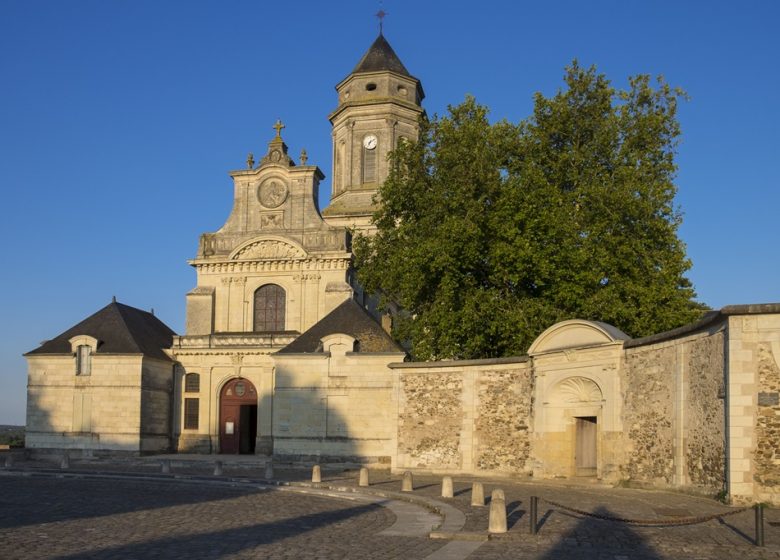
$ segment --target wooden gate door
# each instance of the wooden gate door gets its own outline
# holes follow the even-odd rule
[[[220,394],[220,413],[219,417],[220,453],[227,454],[254,453],[255,442],[257,430],[256,426],[258,397],[256,390],[252,383],[245,379],[233,379],[224,386]]]
[[[597,421],[596,417],[578,417],[576,420],[576,426],[575,463],[577,476],[595,476],[597,473]]]

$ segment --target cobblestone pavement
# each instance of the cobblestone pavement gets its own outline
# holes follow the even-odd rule
[[[382,530],[392,525],[396,518],[387,507],[287,492],[142,481],[37,478],[0,476],[0,557],[4,559],[166,559],[182,558],[205,559],[217,558],[326,559],[423,558],[446,543],[425,538],[378,535]]]
[[[448,541],[378,535],[393,522],[393,514],[386,508],[331,499],[249,489],[171,484],[167,482],[43,479],[0,476],[0,548],[9,543],[11,555],[0,549],[1,558],[179,558],[387,558],[422,559],[438,551]],[[529,535],[528,504],[532,495],[591,512],[636,519],[672,519],[730,511],[728,507],[708,499],[677,493],[591,485],[507,480],[483,481],[487,497],[495,487],[506,491],[509,533],[482,543],[468,558],[477,559],[715,559],[742,560],[780,557],[780,510],[766,509],[766,547],[755,547],[753,510],[691,526],[651,527],[604,521],[566,512],[543,501],[539,504],[539,535]],[[413,496],[444,501],[465,513],[466,522],[456,539],[485,539],[489,507],[470,507],[471,479],[455,477],[455,498],[440,499],[440,477],[416,476]],[[355,491],[357,472],[323,468],[323,485]],[[399,492],[401,477],[371,470],[371,492]],[[102,471],[130,470],[159,473],[159,463],[148,463],[141,469],[92,462],[71,464],[71,469]],[[224,463],[224,477],[263,479],[261,466],[239,466]],[[172,477],[209,476],[214,463],[174,466]],[[277,468],[274,479],[304,483],[309,471]],[[31,462],[18,466],[33,471],[42,465]]]

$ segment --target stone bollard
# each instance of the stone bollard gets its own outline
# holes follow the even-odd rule
[[[223,474],[223,466],[222,461],[216,461],[214,470],[213,475],[216,476],[222,476]]]
[[[312,469],[312,475],[311,482],[314,483],[321,483],[321,469],[320,465],[314,465]]]
[[[503,490],[494,490],[491,496],[491,500],[489,514],[489,522],[488,533],[507,533],[507,522],[506,505]]]
[[[414,488],[413,485],[413,476],[411,471],[405,471],[403,475],[402,485],[401,492],[412,492]]]
[[[10,453],[6,455],[5,462],[5,468],[13,468],[14,458],[13,454]]]
[[[265,470],[264,477],[267,480],[272,480],[274,476],[274,469],[273,464],[270,460],[265,466]]]
[[[474,482],[472,487],[471,500],[471,506],[475,506],[482,507],[485,505],[484,488],[482,482]]]
[[[63,469],[69,469],[70,467],[69,455],[67,452],[63,454],[61,461],[60,468]]]
[[[369,472],[366,467],[362,467],[359,472],[359,477],[358,486],[363,487],[367,487],[370,485],[369,480]]]
[[[161,461],[161,472],[164,474],[170,474],[171,472],[171,467],[170,460],[166,459]]]
[[[451,476],[444,476],[442,480],[441,493],[441,497],[446,498],[453,498],[454,495],[453,490],[453,481]]]

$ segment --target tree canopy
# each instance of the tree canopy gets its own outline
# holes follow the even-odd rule
[[[654,84],[646,74],[630,78],[628,90],[617,90],[604,75],[573,62],[566,70],[565,87],[549,98],[536,93],[533,115],[520,123],[488,122],[488,110],[469,97],[445,116],[421,120],[419,140],[401,143],[391,155],[391,173],[379,192],[380,205],[373,218],[378,231],[372,236],[358,236],[355,242],[355,265],[364,288],[377,291],[404,310],[394,321],[394,336],[409,343],[416,359],[480,358],[522,354],[543,330],[558,321],[575,317],[605,321],[636,337],[674,328],[699,317],[702,307],[685,275],[691,264],[676,233],[682,217],[674,202],[675,150],[681,132],[676,113],[678,101],[686,95],[658,78]]]

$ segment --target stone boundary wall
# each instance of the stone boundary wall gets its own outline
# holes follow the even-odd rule
[[[468,363],[392,364],[398,376],[398,424],[396,470],[409,469],[434,472],[493,473],[518,474],[527,473],[531,449],[531,424],[533,400],[533,377],[525,357],[513,360],[473,361]]]
[[[722,309],[728,319],[727,358],[728,362],[727,393],[727,426],[728,446],[727,450],[728,494],[731,501],[738,504],[762,501],[780,504],[780,457],[776,450],[780,447],[780,425],[777,420],[780,409],[777,405],[780,351],[780,303],[750,306],[732,306]]]
[[[725,483],[725,380],[726,376],[724,323],[721,321],[700,332],[691,332],[653,344],[626,348],[623,371],[624,403],[623,418],[628,456],[624,469],[624,476],[628,481],[660,487],[678,487],[713,496],[723,491]]]
[[[417,372],[401,374],[399,380],[398,450],[399,466],[421,469],[432,469],[459,470],[463,468],[461,423],[464,416],[463,403],[463,372],[441,372],[429,373]]]
[[[474,428],[477,443],[475,451],[475,469],[479,471],[495,471],[513,473],[530,473],[531,436],[530,431],[533,402],[533,377],[529,369],[508,369],[480,371],[477,377],[477,399],[478,405]]]
[[[780,355],[775,354],[771,343],[759,343],[758,348],[758,364],[759,390],[757,396],[757,408],[755,432],[756,442],[753,461],[755,470],[754,480],[761,488],[761,492],[775,502],[780,496],[780,365]],[[776,344],[774,350],[780,349],[780,344]]]
[[[671,486],[673,482],[673,434],[675,370],[677,366],[676,341],[626,350],[622,374],[624,402],[623,421],[628,451],[628,461],[624,468],[624,475],[629,481],[661,486]]]
[[[686,382],[682,398],[684,403],[683,415],[685,420],[684,437],[685,441],[684,454],[685,465],[680,465],[684,470],[683,484],[713,495],[721,493],[725,487],[725,439],[725,378],[726,374],[725,353],[725,332],[721,331],[711,335],[690,341],[684,351]]]

